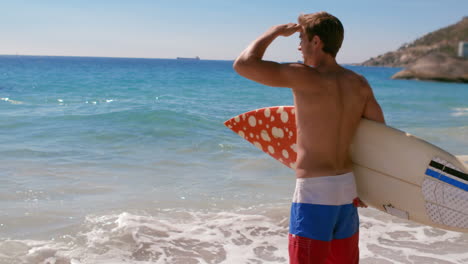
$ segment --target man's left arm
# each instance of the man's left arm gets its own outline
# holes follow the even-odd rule
[[[283,36],[287,37],[301,30],[301,25],[292,23],[272,27],[249,45],[240,55],[235,61],[233,66],[237,73],[244,77],[268,86],[281,87],[291,87],[291,79],[288,73],[292,72],[294,68],[303,67],[303,65],[293,64],[282,64],[270,61],[263,60],[264,53],[270,44],[279,36]]]

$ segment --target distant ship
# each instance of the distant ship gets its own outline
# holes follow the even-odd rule
[[[196,60],[200,60],[200,58],[201,57],[197,56],[193,58],[183,57],[177,57],[177,60],[193,60],[191,61]]]

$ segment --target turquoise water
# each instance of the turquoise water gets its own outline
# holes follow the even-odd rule
[[[244,220],[249,218],[236,210],[251,211],[251,206],[263,206],[260,215],[272,221],[280,214],[279,227],[283,233],[286,227],[287,208],[294,184],[292,172],[264,155],[223,126],[225,120],[240,113],[265,106],[293,104],[289,89],[265,87],[235,75],[230,61],[186,61],[151,59],[9,56],[0,56],[0,156],[0,263],[18,259],[27,254],[20,250],[34,246],[37,241],[49,241],[52,248],[63,246],[50,241],[61,240],[74,244],[79,250],[67,257],[79,261],[79,255],[93,247],[79,242],[83,233],[87,238],[108,221],[136,221],[139,229],[150,218],[153,222],[175,217],[179,221],[186,221],[185,216],[178,215],[179,210],[192,212],[190,219],[228,217],[223,212],[230,212]],[[383,109],[389,125],[416,135],[457,155],[468,155],[468,84],[461,84],[396,80],[389,78],[400,69],[371,67],[345,66],[367,77]],[[284,253],[279,257],[271,261],[285,263]],[[55,259],[64,252],[55,248]],[[120,248],[124,253],[116,255],[121,258],[130,252]],[[254,251],[259,261],[267,261]],[[11,245],[11,239],[23,245]],[[204,260],[196,263],[220,263]],[[160,259],[150,263],[166,263]],[[8,252],[20,252],[12,257]],[[218,229],[228,228],[223,224]],[[249,244],[247,248],[256,248]]]

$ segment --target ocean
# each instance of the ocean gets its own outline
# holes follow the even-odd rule
[[[188,264],[203,263],[288,263],[287,250],[288,214],[295,181],[293,172],[261,152],[226,128],[222,123],[228,118],[260,107],[294,104],[289,89],[265,87],[240,77],[232,70],[232,61],[186,61],[158,59],[20,56],[0,56],[0,263],[66,264],[105,263],[170,263]],[[424,139],[456,155],[468,155],[468,84],[428,82],[389,79],[399,68],[349,66],[345,66],[367,77],[383,109],[388,124]],[[368,208],[360,209],[361,227],[360,235],[361,263],[468,263],[468,235],[419,225]]]

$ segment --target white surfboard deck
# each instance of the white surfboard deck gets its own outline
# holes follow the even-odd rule
[[[468,167],[464,161],[468,160],[468,156],[461,156],[461,159],[425,141],[404,132],[373,121],[363,119],[359,126],[351,148],[351,154],[354,164],[354,171],[356,179],[359,197],[370,206],[393,215],[427,225],[455,231],[468,232]],[[225,125],[262,150],[287,166],[295,168],[294,161],[287,161],[274,150],[273,142],[289,153],[288,158],[294,155],[289,147],[291,140],[295,143],[295,130],[294,106],[289,106],[262,108],[236,116],[225,122]],[[281,145],[288,140],[288,144]],[[289,140],[285,135],[290,135]],[[263,127],[259,128],[260,123]]]
[[[358,129],[351,149],[359,196],[371,206],[394,215],[428,225],[446,229],[464,232],[468,232],[468,179],[456,175],[466,176],[468,169],[464,162],[453,155],[427,142],[402,131],[371,121],[363,119]]]

